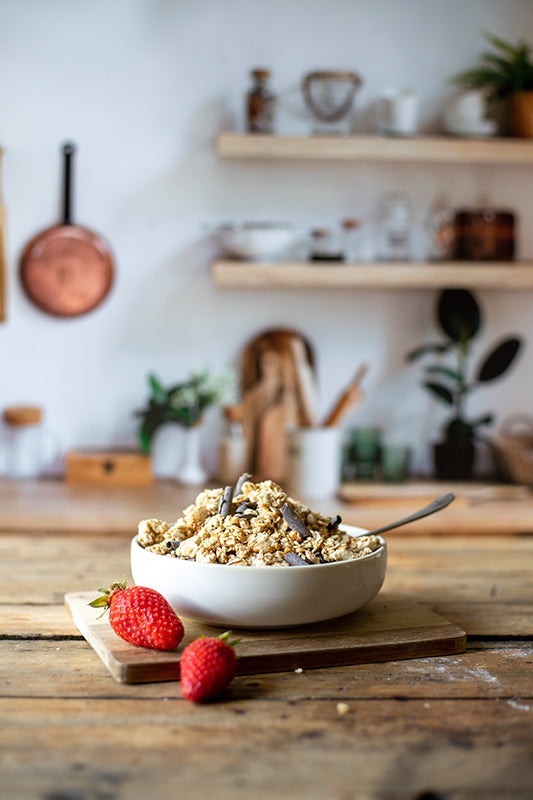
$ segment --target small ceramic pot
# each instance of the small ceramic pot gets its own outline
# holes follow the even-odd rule
[[[511,130],[514,136],[525,138],[533,138],[533,91],[526,91],[522,92],[517,92],[510,96],[509,101],[509,119]]]

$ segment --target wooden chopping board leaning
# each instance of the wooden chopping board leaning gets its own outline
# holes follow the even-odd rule
[[[249,469],[256,479],[270,479],[283,484],[286,476],[287,462],[287,429],[315,424],[317,395],[314,356],[310,343],[298,332],[288,329],[271,329],[261,334],[248,343],[243,352],[241,362],[241,379],[243,398],[243,427],[248,446],[247,458]]]

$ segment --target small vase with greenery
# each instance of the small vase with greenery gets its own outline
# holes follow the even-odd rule
[[[138,431],[138,441],[141,451],[145,454],[151,454],[154,437],[159,428],[167,423],[174,423],[189,431],[198,428],[202,421],[205,413],[210,407],[225,402],[233,392],[233,376],[228,373],[215,377],[210,376],[208,372],[193,373],[184,382],[165,387],[154,373],[148,375],[148,384],[150,392],[147,404],[143,409],[136,412],[141,421]]]
[[[442,479],[468,479],[472,473],[475,449],[475,441],[480,439],[479,429],[493,422],[494,414],[488,413],[472,419],[467,413],[467,400],[477,388],[502,376],[514,361],[521,347],[521,340],[514,336],[506,338],[496,344],[475,369],[470,366],[471,347],[482,326],[482,312],[473,294],[464,289],[445,289],[438,296],[436,314],[437,322],[444,337],[442,341],[425,344],[410,351],[406,357],[407,361],[412,362],[429,355],[443,357],[448,360],[429,363],[425,368],[425,378],[423,385],[431,394],[451,408],[452,415],[445,425],[441,441],[434,446],[436,476]]]
[[[507,101],[509,106],[508,112],[511,132],[518,136],[533,137],[533,63],[530,46],[525,42],[520,42],[514,45],[486,32],[485,37],[494,50],[480,54],[478,66],[455,74],[450,78],[450,82],[468,89],[479,89],[486,90],[487,100],[494,105],[502,101]]]

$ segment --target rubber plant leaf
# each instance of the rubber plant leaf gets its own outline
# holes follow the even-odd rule
[[[492,423],[494,419],[494,415],[490,413],[472,421],[471,422],[472,427],[474,428],[482,425],[486,425]]]
[[[481,328],[481,311],[473,295],[467,289],[445,289],[440,294],[437,307],[437,315],[440,326],[447,336],[455,342],[466,342],[474,338]]]
[[[510,337],[497,345],[494,350],[490,353],[481,366],[477,378],[478,382],[487,382],[495,379],[501,376],[510,366],[516,357],[521,347],[521,342],[518,338]]]
[[[461,383],[462,377],[460,373],[450,368],[438,365],[435,365],[426,367],[426,374],[436,374],[444,376],[449,378],[457,383]]]
[[[429,343],[418,347],[408,352],[405,359],[409,362],[413,361],[427,354],[445,354],[450,348],[450,343]]]
[[[437,396],[449,405],[453,405],[454,401],[454,397],[452,392],[446,387],[440,384],[432,382],[426,382],[422,385]]]

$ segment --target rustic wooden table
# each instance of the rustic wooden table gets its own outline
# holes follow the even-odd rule
[[[465,798],[530,798],[533,793],[533,536],[521,535],[417,536],[400,530],[389,535],[389,568],[383,591],[415,599],[463,628],[468,634],[467,652],[451,656],[236,677],[222,700],[200,707],[182,700],[178,682],[125,685],[117,684],[79,633],[64,608],[65,592],[91,591],[128,572],[129,529],[112,521],[127,519],[127,494],[110,492],[100,503],[105,526],[76,525],[76,505],[97,515],[90,492],[69,498],[68,515],[54,532],[49,517],[62,514],[53,488],[40,486],[22,490],[28,504],[20,510],[22,526],[0,527],[0,650],[0,796],[25,800],[157,800],[174,796],[189,798],[298,798],[328,800],[394,800],[402,798],[461,800]],[[21,496],[17,487],[0,487],[11,514]],[[42,507],[42,527],[36,514],[30,526],[32,492]]]

